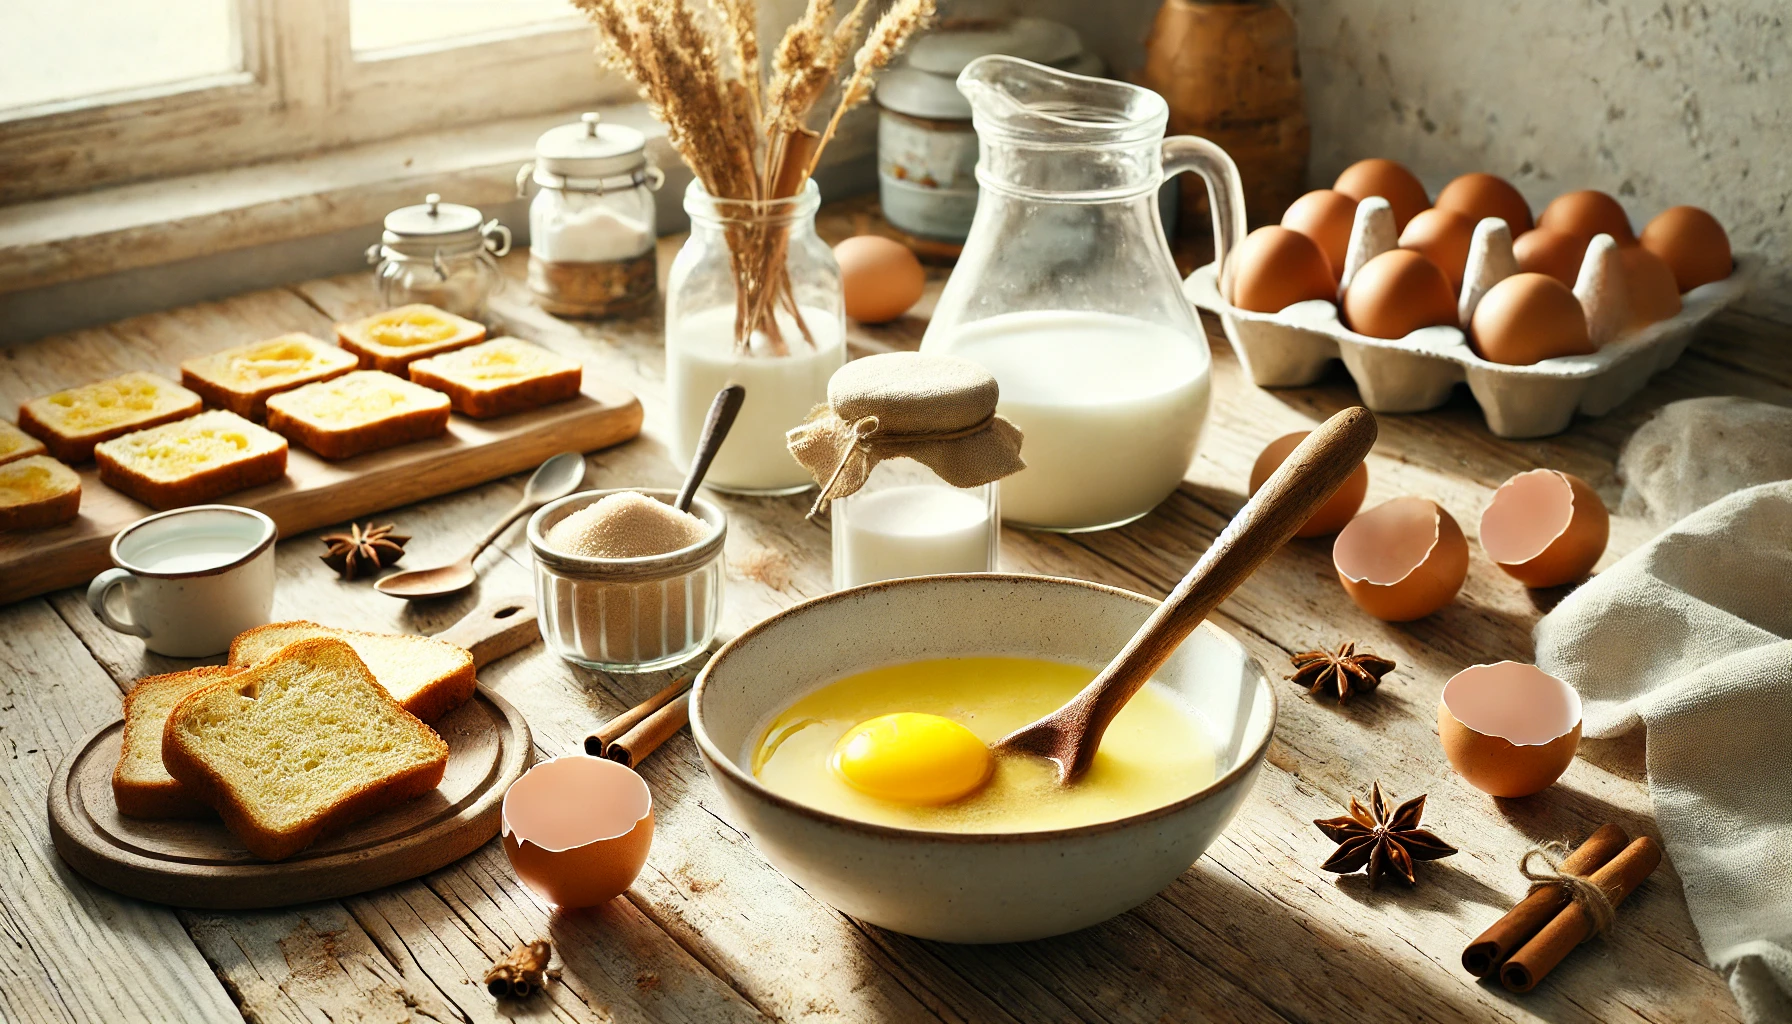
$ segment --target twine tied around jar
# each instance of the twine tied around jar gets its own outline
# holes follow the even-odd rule
[[[876,355],[850,362],[830,378],[827,404],[815,407],[803,424],[787,432],[788,449],[822,487],[807,515],[811,518],[823,511],[831,500],[857,493],[879,461],[903,456],[921,462],[951,486],[969,488],[990,483],[1026,468],[1020,454],[1022,431],[995,412],[999,392],[994,376],[978,364],[954,357],[902,352]]]
[[[1558,888],[1564,891],[1573,904],[1580,905],[1595,934],[1604,934],[1615,920],[1615,909],[1611,896],[1589,877],[1562,871],[1560,867],[1562,860],[1569,852],[1564,843],[1548,842],[1527,851],[1520,860],[1519,872],[1531,882],[1532,893],[1542,888]],[[1544,870],[1535,870],[1530,866],[1533,856],[1539,859],[1545,864]]]

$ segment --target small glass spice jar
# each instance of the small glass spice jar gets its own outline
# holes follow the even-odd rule
[[[382,242],[367,249],[367,261],[376,267],[375,274],[382,300],[388,308],[415,303],[429,304],[470,319],[482,320],[488,299],[501,279],[496,259],[510,252],[511,232],[496,220],[484,221],[478,208],[442,202],[438,194],[430,193],[423,204],[396,209],[385,218]]]
[[[633,558],[586,557],[557,550],[546,541],[550,530],[563,519],[613,494],[631,490],[669,505],[677,499],[675,490],[623,488],[581,492],[550,503],[533,513],[526,531],[534,557],[537,607],[542,636],[550,649],[566,660],[583,667],[612,672],[647,672],[675,666],[701,653],[714,638],[721,611],[724,583],[723,551],[726,535],[726,515],[718,506],[698,496],[689,511],[711,529],[699,542],[667,553]]]
[[[539,306],[548,312],[570,317],[603,317],[628,312],[656,293],[656,217],[653,193],[663,184],[663,173],[645,157],[645,135],[627,126],[601,123],[600,115],[589,111],[578,124],[559,125],[538,137],[535,160],[518,170],[519,196],[525,194],[530,179],[540,187],[530,204],[530,256],[527,280]]]

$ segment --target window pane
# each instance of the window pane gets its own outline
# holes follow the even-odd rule
[[[576,22],[580,17],[567,0],[350,0],[351,45],[357,52],[445,40],[561,21]]]
[[[192,79],[241,68],[235,0],[0,0],[0,110]]]

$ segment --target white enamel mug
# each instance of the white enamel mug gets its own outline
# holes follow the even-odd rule
[[[260,511],[228,505],[200,505],[172,510],[140,519],[117,534],[109,551],[116,567],[97,575],[88,588],[88,603],[98,617],[113,630],[143,638],[148,650],[173,657],[204,657],[224,652],[239,633],[270,621],[275,583],[275,523]]]

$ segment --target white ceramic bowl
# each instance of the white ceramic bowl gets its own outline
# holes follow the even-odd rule
[[[1273,731],[1276,697],[1264,671],[1234,638],[1206,623],[1175,653],[1155,678],[1177,692],[1206,721],[1215,739],[1219,776],[1211,785],[1174,804],[1110,822],[1076,828],[1029,833],[951,834],[875,825],[819,811],[767,790],[750,774],[751,751],[773,715],[805,692],[855,672],[916,659],[979,655],[1031,656],[1092,666],[1104,665],[1143,622],[1158,602],[1128,591],[1075,580],[999,573],[902,579],[861,586],[804,602],[757,623],[721,648],[696,680],[690,722],[699,748],[733,815],[771,863],[808,891],[852,917],[906,934],[950,942],[1018,942],[1072,931],[1108,919],[1148,900],[1192,865],[1233,816],[1254,783]]]

